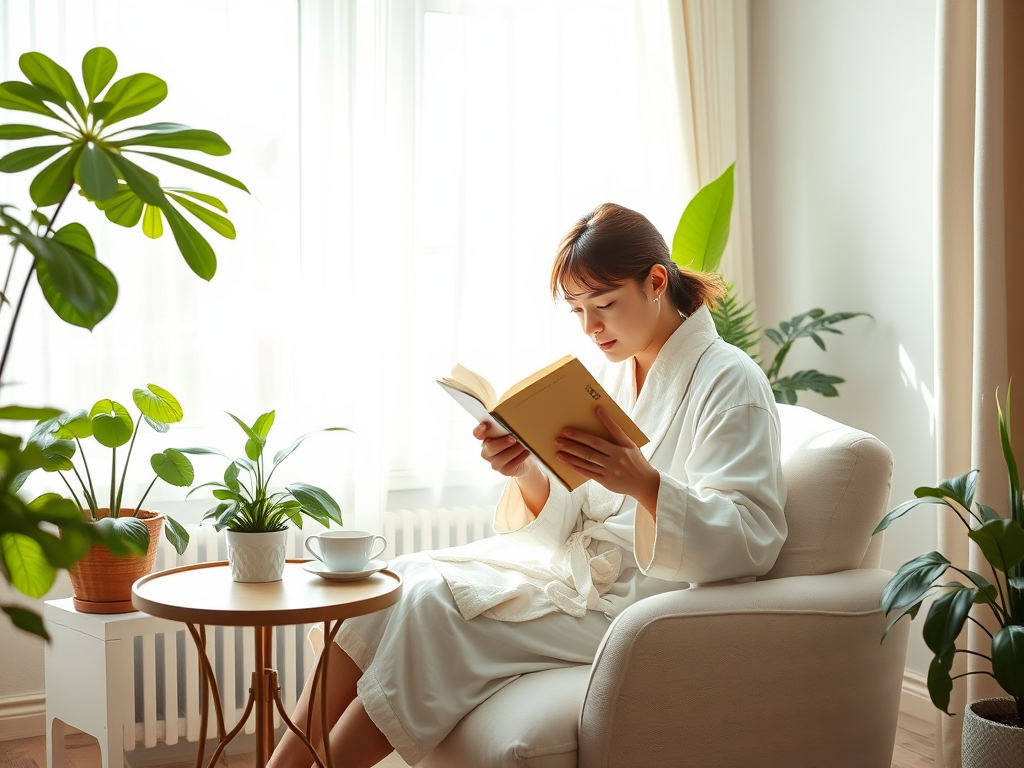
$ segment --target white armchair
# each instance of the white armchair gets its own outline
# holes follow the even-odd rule
[[[717,766],[890,768],[910,622],[900,622],[880,644],[886,620],[879,607],[879,595],[892,573],[878,569],[882,537],[870,534],[888,506],[892,453],[875,437],[797,406],[780,406],[784,473],[789,487],[786,514],[790,534],[774,568],[757,582],[700,587],[659,595],[632,605],[612,623],[593,664],[520,676],[469,714],[418,768],[593,768]]]

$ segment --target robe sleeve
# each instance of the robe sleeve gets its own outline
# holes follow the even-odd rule
[[[763,575],[772,568],[788,532],[783,514],[786,490],[780,462],[781,447],[777,417],[766,407],[750,403],[728,407],[698,424],[689,455],[677,456],[672,469],[682,460],[682,471],[661,472],[656,521],[644,507],[637,507],[634,534],[634,553],[640,569],[647,575],[669,581],[701,583]]]
[[[495,510],[494,530],[498,534],[508,536],[529,545],[540,545],[555,549],[561,546],[577,526],[587,499],[585,484],[571,493],[555,480],[548,481],[550,488],[547,501],[535,519],[530,512],[514,479],[509,479]]]

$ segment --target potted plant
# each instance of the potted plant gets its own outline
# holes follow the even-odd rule
[[[734,162],[720,176],[700,189],[684,210],[673,238],[671,257],[680,266],[707,273],[717,271],[729,237],[734,185]],[[836,385],[844,382],[843,378],[808,369],[782,376],[781,368],[794,342],[802,338],[810,338],[823,351],[827,348],[822,337],[825,333],[842,334],[835,324],[860,316],[871,316],[862,312],[843,312],[828,314],[821,308],[815,308],[780,323],[779,328],[766,328],[763,334],[779,348],[765,372],[772,387],[776,403],[796,405],[799,391],[812,391],[827,397],[838,397]],[[762,364],[754,350],[761,340],[750,301],[740,305],[733,284],[726,282],[727,294],[718,301],[711,311],[718,333],[724,340],[748,353],[757,363]]]
[[[271,491],[270,484],[275,471],[311,433],[301,436],[290,445],[276,453],[268,469],[265,457],[267,437],[275,419],[275,410],[263,414],[250,426],[233,414],[228,413],[246,435],[245,458],[234,458],[224,471],[223,480],[205,483],[191,490],[188,495],[204,487],[214,487],[213,495],[221,502],[205,514],[203,520],[212,519],[217,530],[227,529],[227,549],[233,580],[241,582],[267,582],[280,580],[283,572],[288,522],[292,522],[301,529],[303,514],[328,528],[332,520],[341,526],[343,522],[339,505],[326,490],[304,483],[293,483],[278,491]],[[229,455],[214,449],[190,449],[194,452],[213,452],[230,459]],[[350,431],[345,428],[333,427],[317,431]]]
[[[154,384],[133,390],[132,398],[140,413],[136,422],[124,406],[110,399],[99,400],[91,409],[65,413],[39,422],[29,437],[29,444],[41,451],[44,471],[57,473],[84,516],[97,531],[95,544],[86,556],[70,568],[76,610],[92,613],[121,613],[135,610],[131,602],[131,587],[135,580],[153,570],[161,527],[178,554],[183,554],[190,540],[187,531],[174,519],[144,507],[145,500],[158,478],[176,487],[188,487],[194,480],[194,467],[182,451],[170,448],[151,456],[150,463],[154,477],[134,507],[123,507],[123,494],[133,449],[143,422],[159,433],[167,433],[170,424],[181,421],[183,414],[180,404],[170,392]],[[97,492],[82,442],[90,437],[110,451],[109,501],[105,507]],[[118,477],[118,449],[127,444],[128,448]],[[69,480],[70,473],[76,481],[81,497]],[[84,475],[75,464],[76,453]]]
[[[161,237],[165,219],[189,268],[204,279],[211,280],[217,267],[214,249],[189,218],[230,239],[236,236],[224,203],[212,195],[180,187],[163,187],[153,171],[153,163],[177,165],[248,193],[244,183],[175,153],[181,151],[223,156],[231,149],[218,134],[167,121],[124,127],[124,121],[150,111],[167,97],[167,83],[152,74],[138,73],[115,79],[118,63],[110,49],[98,47],[86,52],[81,64],[81,89],[69,72],[41,52],[24,53],[18,61],[24,79],[0,83],[0,109],[30,114],[32,120],[0,125],[0,141],[14,147],[0,156],[0,173],[19,173],[43,165],[28,186],[34,209],[24,214],[0,201],[0,235],[12,248],[0,310],[13,312],[0,359],[0,383],[6,369],[17,323],[33,276],[54,313],[65,322],[92,330],[113,309],[120,289],[112,272],[101,262],[88,229],[79,223],[56,226],[67,198],[76,192],[95,204],[111,222],[126,227],[140,226],[146,237]],[[1,434],[0,439],[0,572],[11,585],[28,597],[41,597],[50,589],[59,568],[67,568],[91,550],[102,530],[85,519],[74,501],[50,493],[28,502],[19,493],[25,474],[42,467],[46,460],[38,447],[26,444],[19,435]],[[0,421],[33,421],[55,418],[63,409],[6,405],[0,407]],[[18,628],[48,637],[39,613],[11,603],[0,607]],[[106,543],[117,550],[118,529],[109,529]],[[24,278],[20,287],[8,290],[12,275]],[[27,257],[27,268],[13,269]],[[51,532],[50,526],[58,526],[60,537]]]
[[[1000,438],[1009,480],[1009,517],[1002,517],[994,508],[974,501],[978,470],[974,470],[931,487],[916,488],[914,498],[894,508],[882,520],[873,533],[881,532],[905,513],[921,504],[939,504],[951,509],[965,526],[968,538],[976,544],[996,576],[992,584],[980,574],[954,566],[937,551],[926,553],[903,565],[882,592],[881,606],[889,618],[886,634],[905,614],[915,618],[924,600],[940,592],[929,609],[923,629],[924,640],[934,655],[926,678],[930,697],[935,706],[947,714],[954,680],[951,670],[956,653],[980,655],[991,663],[991,671],[978,670],[959,675],[990,674],[1010,697],[972,701],[964,718],[963,768],[997,768],[1020,765],[1024,750],[1024,579],[1021,564],[1024,559],[1024,513],[1018,469],[1011,446],[1010,395],[1007,391],[1005,415],[997,403]],[[975,621],[989,637],[989,654],[956,647],[956,641],[967,620]],[[974,605],[986,606],[999,628],[993,635],[969,613]],[[956,571],[970,582],[943,581],[948,570]]]

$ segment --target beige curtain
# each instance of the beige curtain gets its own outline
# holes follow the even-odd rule
[[[1008,380],[1016,374],[1017,424],[1023,424],[1020,389],[1024,386],[1024,223],[1024,197],[1021,143],[1024,73],[1019,43],[1024,27],[1024,2],[1013,0],[939,0],[936,51],[935,299],[937,422],[937,474],[944,479],[977,467],[981,471],[976,498],[1007,514],[1006,474],[997,432],[996,391],[1004,399]],[[950,710],[956,717],[937,714],[936,765],[945,768],[960,767],[962,715],[968,701],[1004,694],[988,675],[974,674],[956,680]],[[963,525],[953,516],[939,517],[939,549],[956,565],[993,577],[978,549],[969,543]],[[988,637],[972,623],[958,646],[988,653]],[[958,654],[953,675],[984,670],[989,663],[980,657]],[[1018,428],[1014,446],[1018,456],[1024,455],[1024,430]],[[975,610],[976,619],[988,623],[990,613]]]
[[[754,299],[754,270],[751,246],[750,157],[748,94],[748,0],[669,0],[683,137],[686,150],[687,177],[698,181],[691,194],[720,175],[731,163],[735,162],[735,189],[730,238],[722,259],[721,270],[728,281],[735,283],[738,294],[743,301]]]

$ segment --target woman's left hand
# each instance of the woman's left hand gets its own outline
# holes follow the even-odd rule
[[[556,441],[559,449],[557,456],[582,476],[594,480],[612,492],[630,495],[653,514],[655,510],[661,475],[653,468],[633,442],[603,408],[598,407],[594,410],[615,439],[613,443],[588,433],[573,429],[565,429]]]

